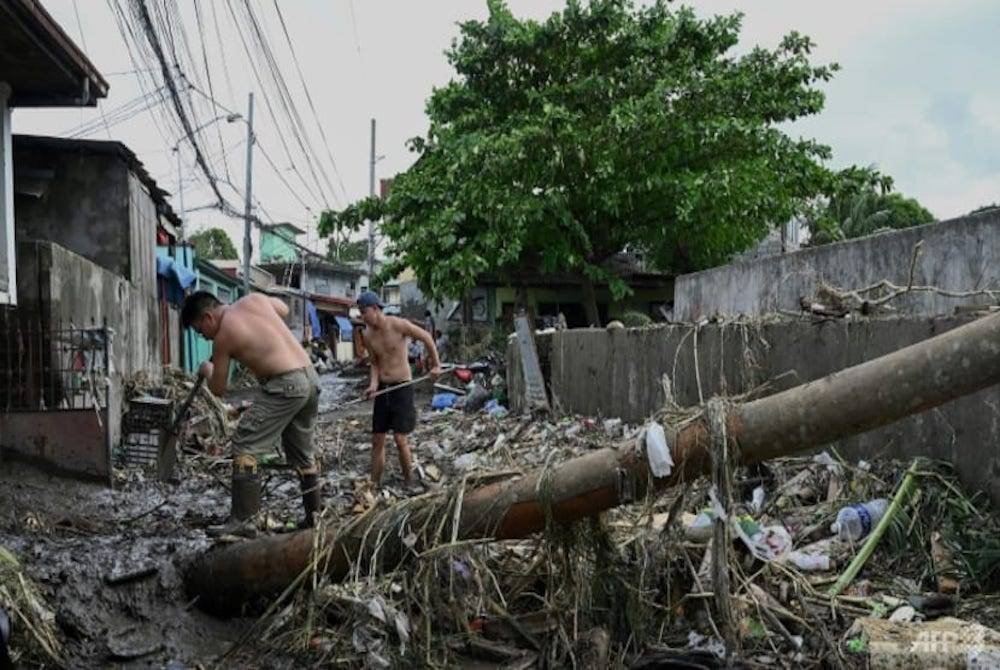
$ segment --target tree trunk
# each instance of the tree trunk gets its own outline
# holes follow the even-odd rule
[[[1000,382],[1000,314],[979,320],[885,356],[765,398],[727,408],[725,416],[728,437],[739,449],[742,463],[747,464],[833,442],[912,415]],[[667,437],[675,467],[669,476],[654,478],[644,452],[638,452],[631,442],[618,449],[607,448],[585,454],[545,471],[487,485],[465,493],[457,530],[458,539],[489,538],[500,540],[524,537],[544,529],[547,508],[555,522],[572,522],[655,493],[708,472],[710,464],[710,430],[704,421],[695,421],[676,431],[668,427]],[[237,612],[248,601],[280,593],[307,568],[314,541],[310,530],[234,545],[207,553],[194,563],[186,578],[188,589],[206,609],[221,614]],[[334,547],[327,570],[333,580],[343,579],[357,560],[369,567],[371,538],[381,529],[393,529],[382,538],[376,568],[389,569],[428,544],[452,538],[452,524],[444,523],[443,538],[427,537],[408,550],[403,544],[404,528],[420,528],[422,519],[435,512],[432,500],[418,508],[390,508],[370,515],[340,538],[328,531],[325,541]]]
[[[600,327],[602,326],[597,303],[595,288],[592,280],[586,276],[582,276],[583,304],[588,324],[592,327]]]

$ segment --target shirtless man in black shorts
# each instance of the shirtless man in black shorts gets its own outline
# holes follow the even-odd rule
[[[442,372],[437,350],[431,334],[407,320],[384,315],[383,306],[377,295],[371,292],[364,292],[359,297],[357,303],[366,326],[363,336],[371,361],[370,383],[366,393],[369,399],[381,390],[412,380],[408,358],[407,337],[422,342],[428,355],[430,374],[437,377]],[[375,396],[372,425],[372,482],[380,487],[385,461],[384,447],[386,434],[391,430],[398,450],[405,487],[412,486],[412,457],[407,436],[414,429],[416,422],[413,385],[410,385]]]

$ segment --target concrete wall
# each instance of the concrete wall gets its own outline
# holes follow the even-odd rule
[[[144,185],[134,173],[128,173],[128,181],[130,206],[127,230],[129,249],[129,278],[135,288],[145,294],[153,296],[157,296],[156,251],[158,216],[155,203]]]
[[[114,330],[113,354],[114,370],[116,378],[127,378],[142,370],[157,376],[161,366],[161,332],[157,297],[143,289],[138,289],[118,274],[109,271],[55,244],[44,242],[23,242],[18,245],[19,280],[18,285],[19,310],[27,314],[39,314],[45,327],[70,326],[83,327],[100,326],[106,318],[108,326]]]
[[[16,235],[18,241],[39,240],[56,243],[127,279],[132,279],[130,264],[129,210],[132,197],[128,168],[121,158],[115,156],[70,152],[20,150],[15,153],[15,174],[29,170],[53,172],[40,198],[18,196],[15,203]],[[155,245],[155,226],[148,239],[150,245]]]
[[[885,354],[956,327],[967,319],[948,317],[908,317],[889,320],[808,322],[800,321],[755,325],[669,326],[645,329],[621,330],[584,329],[559,332],[539,337],[540,356],[550,369],[546,375],[554,403],[564,412],[611,417],[615,415],[633,423],[642,421],[663,404],[662,375],[670,375],[676,400],[682,405],[695,405],[717,393],[738,394],[773,379],[769,392],[776,392]],[[965,485],[987,492],[997,505],[1000,499],[1000,387],[995,387],[837,444],[847,458],[870,458],[877,455],[905,458],[924,455],[952,462]],[[513,402],[522,384],[516,347],[508,346],[508,381]]]
[[[757,316],[783,309],[799,311],[799,297],[813,295],[822,280],[846,290],[861,288],[885,279],[906,286],[914,246],[922,240],[922,252],[915,269],[914,283],[958,291],[989,288],[1000,289],[1000,210],[977,215],[764,258],[736,263],[680,277],[676,280],[674,318],[678,321],[696,321],[716,314]],[[989,303],[987,298],[949,298],[929,293],[912,293],[892,302],[904,314],[951,314],[957,304]]]

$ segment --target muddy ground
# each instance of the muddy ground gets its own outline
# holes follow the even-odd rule
[[[20,467],[0,471],[0,544],[16,553],[55,614],[57,635],[65,650],[60,667],[413,667],[426,664],[441,667],[568,667],[583,653],[604,648],[598,667],[663,667],[667,657],[687,667],[718,667],[720,644],[709,601],[711,541],[699,535],[698,519],[714,510],[705,479],[674,489],[670,495],[611,510],[599,519],[518,541],[481,545],[446,543],[398,572],[300,592],[281,616],[222,620],[203,614],[181,586],[187,562],[212,545],[205,528],[224,519],[229,510],[227,454],[202,453],[185,458],[181,483],[165,486],[138,468],[118,471],[114,490],[57,479]],[[978,498],[966,497],[945,465],[920,465],[920,495],[914,495],[862,571],[839,597],[825,594],[858,550],[826,532],[843,505],[893,495],[911,463],[848,463],[827,453],[780,460],[735,473],[735,519],[760,527],[749,545],[734,541],[731,558],[733,614],[745,667],[866,668],[870,661],[866,637],[850,632],[857,622],[901,614],[931,620],[942,613],[1000,629],[1000,519]],[[429,411],[430,386],[418,387],[419,424],[412,437],[423,489],[446,491],[409,502],[436,505],[450,518],[448,486],[484,477],[517,476],[606,446],[635,445],[640,428],[612,419],[570,416],[534,419]],[[368,483],[370,403],[342,404],[361,393],[367,378],[332,374],[321,377],[324,390],[317,439],[323,470],[325,523],[335,527],[416,492],[403,490],[395,450],[388,444],[385,487],[375,492]],[[279,464],[265,468],[264,504],[269,532],[280,532],[302,516],[297,477]],[[799,570],[785,559],[761,559],[749,549],[757,537],[781,537],[793,538],[797,549],[830,559],[829,568]],[[935,545],[946,548],[959,591],[942,599]],[[306,625],[301,621],[314,606],[322,616]],[[754,502],[758,485],[765,491],[764,503]]]
[[[229,511],[228,460],[223,457],[193,457],[183,465],[183,480],[177,485],[162,485],[150,472],[139,469],[118,470],[114,489],[52,477],[27,466],[6,463],[0,471],[0,544],[15,552],[40,587],[54,613],[64,647],[66,667],[188,667],[211,664],[229,649],[251,622],[246,619],[220,620],[203,614],[184,592],[181,575],[188,559],[212,546],[205,527],[222,521]],[[356,505],[355,482],[365,480],[369,456],[365,431],[370,414],[370,402],[339,409],[339,404],[359,394],[367,379],[330,374],[323,376],[318,441],[323,466],[324,496],[333,514],[348,513]],[[275,467],[265,471],[264,502],[272,527],[296,522],[301,516],[298,482],[293,471]],[[391,493],[401,482],[396,459],[389,455],[385,483]],[[420,402],[426,407],[429,389],[418,391]]]

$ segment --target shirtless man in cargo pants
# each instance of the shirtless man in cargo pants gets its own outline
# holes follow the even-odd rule
[[[232,508],[230,520],[220,531],[233,532],[260,510],[261,487],[258,460],[261,455],[270,453],[279,437],[288,462],[295,467],[299,476],[305,517],[299,527],[310,527],[321,504],[318,476],[318,464],[314,456],[313,436],[318,408],[319,380],[308,355],[283,320],[289,309],[281,300],[260,294],[250,294],[229,305],[222,304],[210,293],[201,291],[188,296],[182,310],[182,323],[213,342],[212,357],[200,365],[199,372],[205,378],[212,393],[220,397],[226,390],[230,359],[237,360],[255,374],[260,385],[253,403],[242,415],[233,436]]]

